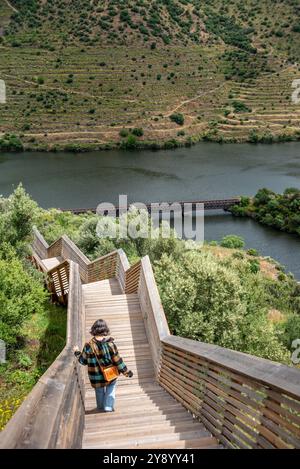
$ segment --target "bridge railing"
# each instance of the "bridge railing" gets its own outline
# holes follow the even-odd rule
[[[72,351],[73,345],[82,344],[84,339],[84,314],[82,304],[82,289],[78,265],[70,261],[70,287],[68,307],[67,330],[67,339],[65,347],[58,357],[39,380],[28,396],[1,433],[0,442],[0,448],[40,448],[44,449],[59,448],[81,448],[84,423],[84,384],[82,370]]]

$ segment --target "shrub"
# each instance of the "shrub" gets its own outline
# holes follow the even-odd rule
[[[184,118],[183,114],[179,113],[174,113],[170,115],[170,120],[178,124],[179,125],[183,125],[184,123]]]
[[[127,140],[122,142],[121,144],[121,148],[124,149],[128,150],[132,150],[137,148],[137,140],[135,136],[133,135],[129,135],[127,138]]]
[[[119,135],[123,138],[127,137],[129,133],[127,129],[121,129],[119,133]]]
[[[253,256],[255,257],[259,255],[258,251],[256,249],[252,248],[250,249],[248,249],[247,252],[248,255]]]
[[[8,346],[13,346],[17,343],[17,339],[24,321],[36,312],[42,311],[47,295],[43,287],[41,282],[34,278],[24,269],[22,261],[17,258],[13,251],[7,252],[6,248],[4,257],[4,253],[0,254],[0,308],[1,312],[0,321],[0,338],[5,341]]]
[[[19,137],[13,134],[6,134],[2,137],[0,137],[0,151],[23,151],[24,149],[23,144]]]
[[[232,103],[234,110],[236,113],[245,112],[251,112],[252,110],[246,105],[243,102],[239,101],[233,101]]]
[[[239,269],[235,270],[229,260],[222,262],[210,254],[199,251],[190,251],[181,255],[177,260],[170,256],[163,255],[160,261],[155,264],[155,276],[158,283],[163,305],[167,315],[169,324],[172,332],[185,337],[211,343],[267,358],[284,362],[289,362],[289,353],[285,346],[281,343],[273,326],[267,319],[266,310],[267,299],[264,289],[263,282],[258,283],[257,276],[250,272],[246,264],[244,270],[241,265]]]
[[[135,128],[132,130],[132,134],[138,137],[139,137],[143,136],[144,132],[142,128]]]
[[[260,264],[258,260],[256,259],[249,259],[249,261],[250,269],[251,273],[255,274],[259,272],[260,270]]]
[[[228,235],[224,237],[223,237],[220,244],[223,247],[234,249],[236,249],[243,248],[245,244],[243,238],[239,236],[235,235]]]
[[[290,350],[293,351],[292,344],[293,341],[300,338],[300,318],[299,314],[292,314],[290,315],[289,315],[286,321],[281,325],[279,325],[279,330],[281,331],[281,335],[280,335],[282,343]]]

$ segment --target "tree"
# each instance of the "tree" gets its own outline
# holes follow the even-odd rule
[[[13,246],[18,250],[22,250],[27,242],[29,241],[32,231],[32,227],[38,210],[38,206],[30,197],[26,192],[21,183],[14,192],[2,206],[2,214],[0,211],[0,246],[4,243],[8,243]]]

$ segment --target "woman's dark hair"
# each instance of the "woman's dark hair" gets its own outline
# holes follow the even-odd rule
[[[110,334],[110,332],[106,322],[104,320],[100,319],[99,318],[92,326],[90,332],[91,335],[96,336],[106,336]]]

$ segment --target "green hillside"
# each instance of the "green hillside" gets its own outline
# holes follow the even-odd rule
[[[292,103],[292,81],[300,77],[300,7],[297,0],[228,1],[174,0],[107,1],[89,0],[0,0],[0,78],[7,82],[8,103],[0,109],[0,133],[17,134],[25,148],[84,148],[122,145],[128,147],[150,144],[170,147],[201,139],[220,141],[270,141],[300,138],[300,106]],[[10,138],[1,137],[0,148],[8,149]]]

